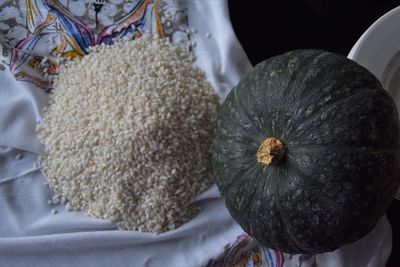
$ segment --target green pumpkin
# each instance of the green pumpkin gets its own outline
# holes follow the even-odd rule
[[[399,184],[400,172],[400,130],[398,113],[394,102],[375,77],[363,67],[340,55],[318,50],[295,50],[269,59],[257,65],[229,94],[222,105],[216,125],[213,155],[214,178],[227,207],[233,217],[245,231],[267,247],[294,254],[301,253],[319,253],[331,251],[343,245],[360,239],[372,230],[389,205]]]

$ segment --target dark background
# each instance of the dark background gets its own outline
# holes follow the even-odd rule
[[[280,54],[293,49],[306,48],[316,48],[347,55],[358,39],[369,26],[381,16],[398,5],[400,1],[384,0],[308,0],[282,1],[254,0],[249,1],[229,0],[229,6],[231,19],[235,33],[253,65],[272,56]],[[391,255],[386,267],[400,267],[400,261],[400,206],[400,201],[394,200],[387,212],[393,231],[393,246]]]

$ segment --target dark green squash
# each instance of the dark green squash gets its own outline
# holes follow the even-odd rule
[[[400,130],[398,113],[394,102],[378,81],[369,71],[343,56],[319,50],[296,50],[269,59],[257,65],[229,94],[222,105],[216,126],[213,156],[214,178],[232,216],[246,232],[268,247],[294,254],[301,253],[319,253],[331,251],[345,244],[358,240],[372,230],[389,205],[399,184],[400,172]]]

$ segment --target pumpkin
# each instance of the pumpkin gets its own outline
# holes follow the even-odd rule
[[[304,49],[292,51],[271,58],[257,65],[228,95],[222,105],[217,119],[213,149],[213,164],[215,181],[230,213],[243,229],[265,246],[293,254],[305,253],[312,254],[327,252],[360,239],[372,230],[389,205],[399,184],[400,170],[399,118],[395,103],[378,81],[369,71],[343,56],[325,51]]]

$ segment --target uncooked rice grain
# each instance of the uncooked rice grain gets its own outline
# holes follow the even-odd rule
[[[67,210],[81,210],[91,216],[109,219],[117,223],[120,229],[147,231],[159,233],[175,228],[193,217],[199,209],[191,204],[193,199],[212,184],[211,153],[212,133],[219,101],[218,97],[199,69],[193,66],[191,53],[165,39],[148,35],[133,41],[118,42],[110,46],[101,45],[93,48],[89,54],[81,59],[68,62],[60,68],[60,72],[54,83],[54,90],[50,97],[50,105],[44,114],[43,121],[37,128],[38,135],[45,147],[45,153],[39,157],[39,163],[52,189],[68,202]]]

